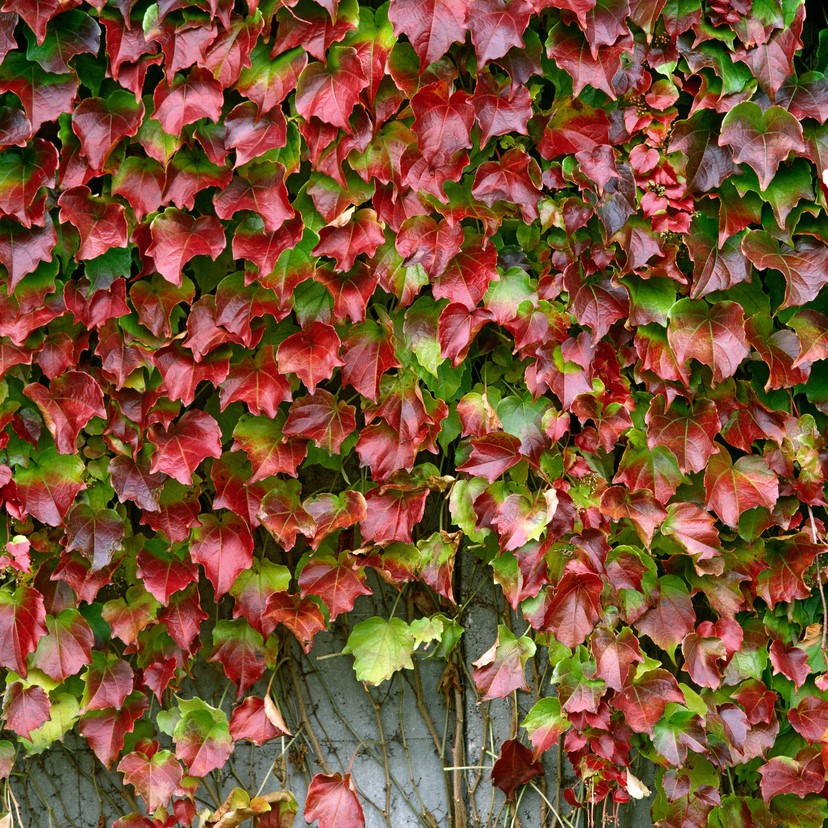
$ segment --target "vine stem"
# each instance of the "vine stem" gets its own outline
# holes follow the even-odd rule
[[[822,553],[818,552],[815,559],[817,579],[823,612],[822,621],[821,650],[825,669],[828,670],[828,604],[826,601],[820,563],[820,557]],[[818,542],[816,525],[811,505],[809,503],[808,508],[813,543],[816,545],[823,545]]]

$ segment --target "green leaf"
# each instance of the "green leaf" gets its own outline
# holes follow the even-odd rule
[[[411,657],[416,645],[414,636],[408,624],[399,618],[393,618],[387,621],[378,617],[372,617],[355,625],[342,652],[354,655],[355,660],[354,665],[357,679],[373,685],[379,685],[401,669],[413,669],[413,663]]]

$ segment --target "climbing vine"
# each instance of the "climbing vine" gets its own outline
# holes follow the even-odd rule
[[[367,687],[399,680],[425,659],[444,660],[447,699],[470,677],[482,701],[530,696],[535,704],[494,752],[491,780],[511,808],[530,785],[557,824],[646,795],[632,766],[643,759],[657,766],[652,816],[662,827],[824,826],[828,727],[828,673],[824,590],[828,400],[827,39],[799,0],[388,0],[6,0],[0,12],[0,549],[0,657],[4,686],[0,764],[7,807],[15,819],[14,772],[73,732],[124,782],[135,809],[116,828],[194,825],[199,792],[241,744],[301,738],[317,761],[302,815],[322,828],[365,824],[351,769],[333,771],[313,735],[294,662],[368,594],[391,596],[388,611],[351,623],[343,652]],[[466,665],[460,557],[494,584],[510,609],[489,648]],[[209,816],[210,825],[292,826],[300,808],[289,792],[236,788]],[[560,749],[579,779],[556,803],[543,796],[541,756]],[[205,669],[227,677],[229,696],[213,704],[191,689]],[[472,786],[457,772],[448,778],[455,825],[464,825]],[[303,732],[291,734],[278,672],[288,670]],[[447,768],[471,760],[440,753]]]

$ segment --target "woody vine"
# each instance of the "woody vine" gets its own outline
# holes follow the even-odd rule
[[[655,764],[653,816],[660,826],[824,826],[828,725],[824,536],[828,406],[827,36],[800,0],[158,0],[5,0],[0,13],[0,495],[3,512],[0,656],[4,685],[0,766],[10,823],[21,818],[14,782],[37,757],[77,737],[121,786],[128,806],[116,828],[195,825],[206,795],[211,825],[291,826],[299,807],[275,776],[224,794],[214,782],[243,748],[275,740],[312,751],[302,816],[324,828],[365,824],[353,775],[331,765],[314,730],[297,665],[341,615],[356,678],[368,688],[413,682],[424,659],[443,660],[454,725],[462,725],[462,687],[474,685],[481,701],[532,699],[531,710],[478,763],[431,725],[457,827],[479,818],[470,768],[502,794],[502,812],[516,824],[520,798],[531,789],[551,824],[592,824],[642,792],[638,763]],[[462,657],[463,616],[479,575],[492,584],[506,607],[490,650]],[[577,784],[545,780],[542,757],[552,750],[570,763]],[[386,802],[413,792],[390,778],[380,715],[376,757],[385,768]],[[389,610],[351,624],[344,620],[372,593]],[[217,698],[199,696],[198,678],[216,669],[228,690]]]

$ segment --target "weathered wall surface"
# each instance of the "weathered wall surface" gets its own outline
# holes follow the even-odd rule
[[[369,828],[443,827],[455,825],[453,800],[456,786],[464,790],[463,805],[469,828],[509,825],[537,828],[560,825],[535,789],[525,789],[514,824],[502,794],[490,784],[493,755],[531,705],[531,698],[521,699],[517,717],[509,699],[479,704],[468,675],[437,660],[419,659],[415,671],[404,671],[377,688],[368,689],[354,678],[351,656],[340,656],[348,631],[338,626],[334,632],[320,634],[309,657],[296,648],[278,670],[272,688],[294,736],[251,749],[240,743],[220,778],[200,789],[199,809],[210,810],[236,784],[250,791],[289,789],[302,806],[310,775],[325,770],[345,772],[351,764]],[[71,733],[60,747],[21,762],[12,783],[26,828],[102,828],[137,805],[117,773],[105,771],[89,752],[83,739]],[[464,670],[493,644],[502,611],[492,588],[479,591],[462,620],[466,630],[462,641]],[[216,672],[198,676],[191,687],[181,689],[184,696],[195,691],[212,704],[230,708],[232,691],[222,699],[223,685]],[[388,614],[390,607],[383,599],[393,597],[375,583],[375,599],[360,598],[351,624],[373,614]],[[622,810],[621,828],[649,828],[648,803],[644,800]],[[554,749],[545,755],[546,779],[541,786],[552,806],[562,805],[556,795],[558,771]],[[476,590],[485,573],[466,560],[467,597]],[[529,685],[541,679],[544,654],[527,666]],[[559,769],[564,786],[573,782],[569,768]],[[267,676],[254,692],[265,692]]]

